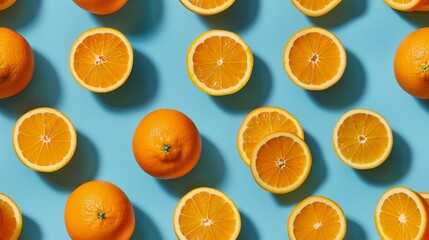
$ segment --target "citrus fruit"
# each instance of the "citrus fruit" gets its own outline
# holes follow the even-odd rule
[[[72,192],[68,198],[65,207],[64,216],[66,229],[70,237],[75,240],[93,240],[116,239],[121,240],[130,239],[135,227],[135,219],[133,207],[130,201],[124,192],[118,187],[110,182],[98,180],[94,180],[85,183],[81,185]]]
[[[201,15],[213,15],[221,12],[229,8],[235,1],[236,0],[206,0],[202,1],[198,0],[180,0],[180,1],[185,7],[191,11]]]
[[[426,0],[426,4],[425,4],[422,6],[414,10],[417,11],[429,11],[429,2]]]
[[[0,193],[0,240],[17,240],[21,232],[22,226],[22,215],[19,208],[15,202],[11,198],[4,194]]]
[[[118,88],[125,83],[131,72],[133,65],[133,50],[131,45],[127,38],[120,32],[112,28],[94,28],[83,33],[74,43],[71,50],[69,62],[70,70],[75,80],[84,88],[94,92],[103,93],[112,91]]]
[[[43,107],[34,109],[26,113],[19,118],[16,123],[13,132],[13,146],[18,157],[26,166],[34,170],[44,172],[51,172],[59,170],[70,161],[76,149],[77,141],[77,135],[74,127],[70,120],[61,112],[52,108]]]
[[[385,3],[392,8],[397,10],[404,11],[412,11],[416,10],[420,8],[425,4],[427,0],[384,0]]]
[[[4,10],[8,8],[13,5],[16,1],[17,0],[0,0],[0,11]]]
[[[179,240],[195,239],[204,240],[213,240],[217,239],[228,240],[236,240],[241,230],[241,219],[239,211],[234,203],[227,195],[220,191],[212,188],[202,187],[192,190],[182,197],[176,207],[173,220],[174,222],[174,230]]]
[[[240,127],[237,137],[237,148],[242,159],[246,164],[250,166],[250,158],[257,143],[269,135],[276,132],[291,132],[303,139],[304,137],[304,132],[300,123],[292,114],[278,107],[267,106],[258,108],[250,112],[244,119]]]
[[[255,180],[261,187],[267,191],[278,194],[288,193],[296,189],[304,183],[310,171],[312,163],[312,158],[310,150],[307,145],[302,139],[291,133],[283,132],[279,132],[277,133],[273,133],[263,139],[256,145],[251,161],[251,168],[252,174]]]
[[[429,192],[419,192],[420,196],[422,196],[426,203],[429,205]]]
[[[73,0],[77,5],[83,9],[95,14],[102,15],[112,14],[113,13],[119,10],[126,4],[128,0]]]
[[[22,91],[29,83],[32,77],[34,69],[34,56],[30,45],[20,34],[8,28],[0,27],[0,99],[10,97]]]
[[[296,8],[302,13],[308,16],[314,17],[318,17],[324,15],[329,12],[337,6],[342,0],[329,0],[325,1],[315,0],[291,0],[291,1]]]
[[[424,239],[429,239],[429,229],[427,224],[428,220],[429,208],[422,197],[420,195],[409,189],[404,187],[394,187],[384,193],[377,204],[375,211],[375,224],[378,232],[381,238],[387,240],[394,240],[413,239],[417,240]]]
[[[288,219],[287,227],[289,238],[292,240],[299,240],[303,239],[314,240],[324,239],[337,240],[342,240],[346,233],[346,218],[340,206],[332,200],[321,196],[311,196],[300,202],[292,211]]]
[[[181,177],[191,171],[197,163],[200,157],[202,148],[201,138],[198,130],[192,120],[183,113],[179,111],[171,109],[158,109],[145,116],[138,125],[135,131],[132,144],[135,158],[141,168],[153,177],[164,179],[169,179]]]
[[[189,77],[196,86],[204,92],[211,95],[217,96],[233,94],[245,86],[251,75],[253,67],[253,55],[251,50],[240,36],[234,33],[222,30],[211,30],[204,33],[195,40],[190,47],[187,54],[187,66]]]
[[[353,168],[358,169],[372,169],[382,164],[389,157],[393,144],[393,136],[392,131],[387,121],[379,114],[373,111],[364,109],[353,109],[344,114],[336,124],[333,134],[333,143],[336,154],[344,163]]]
[[[429,26],[415,31],[408,35],[399,45],[396,51],[394,59],[394,74],[399,85],[408,93],[415,97],[423,99],[429,99],[429,85],[427,80],[429,77],[429,56],[425,52],[429,51]]]
[[[283,61],[284,67],[289,78],[297,85],[308,90],[323,90],[329,88],[340,80],[345,70],[347,61],[346,52],[340,40],[332,33],[326,29],[315,27],[309,27],[296,32],[289,40],[286,45],[284,52]]]

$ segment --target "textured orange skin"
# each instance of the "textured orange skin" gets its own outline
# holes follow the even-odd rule
[[[123,191],[113,184],[105,181],[101,181],[97,180],[84,183],[74,190],[70,195],[66,203],[64,216],[66,228],[72,240],[103,240],[108,239],[129,240],[134,230],[135,224],[135,219],[133,207],[128,198]],[[101,211],[105,213],[105,218],[101,219],[98,215]]]
[[[429,27],[422,28],[408,35],[400,44],[397,49],[394,60],[394,71],[396,79],[400,86],[408,93],[418,98],[425,99],[429,99]],[[427,67],[427,71],[422,70],[423,65]]]
[[[144,117],[136,128],[133,140],[133,149],[135,158],[142,169],[154,177],[162,179],[169,179],[181,177],[191,171],[197,163],[200,157],[202,148],[201,138],[197,128],[190,118],[184,114],[176,110],[168,109],[160,109],[150,113]],[[164,144],[170,146],[170,152],[164,151]]]
[[[30,81],[32,77],[34,69],[34,57],[33,52],[28,42],[18,33],[8,28],[0,27],[0,99],[6,98],[15,95],[24,89]]]
[[[77,5],[83,9],[95,14],[102,15],[112,14],[120,9],[126,4],[128,0],[73,0]]]

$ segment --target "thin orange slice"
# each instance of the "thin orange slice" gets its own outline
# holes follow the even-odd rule
[[[15,202],[11,198],[4,194],[0,193],[0,240],[17,240],[21,232],[22,226],[22,216],[19,208]]]
[[[342,240],[346,233],[346,218],[340,206],[333,201],[325,197],[319,196],[312,196],[305,199],[296,206],[292,211],[288,219],[287,227],[289,238],[292,240],[299,240],[303,239],[314,240],[326,239],[333,240]]]
[[[18,157],[26,166],[34,170],[44,172],[51,172],[59,170],[70,161],[75,151],[77,142],[77,136],[74,127],[69,119],[62,113],[56,109],[43,107],[34,109],[26,113],[17,120],[13,132],[13,146]]]
[[[128,39],[120,32],[111,28],[94,28],[85,32],[76,40],[71,49],[69,62],[70,70],[75,80],[84,88],[91,91],[101,93],[109,92],[118,88],[125,83],[131,72],[133,65],[133,49]]]
[[[394,187],[385,192],[380,199],[375,210],[375,222],[377,230],[381,238],[385,240],[394,240],[415,239],[413,240],[429,239],[428,216],[429,212],[429,208],[424,199],[420,195],[409,189],[404,187]]]
[[[385,3],[392,8],[401,11],[413,11],[415,10],[420,11],[417,9],[423,8],[427,0],[384,0]]]
[[[298,120],[290,113],[278,107],[267,106],[258,108],[250,112],[244,119],[240,127],[237,137],[237,148],[242,159],[246,164],[250,166],[250,162],[251,156],[255,148],[256,144],[269,135],[276,132],[291,132],[304,140],[304,132],[302,127]]]
[[[333,144],[337,155],[344,163],[353,168],[358,169],[372,169],[382,164],[389,157],[393,144],[393,136],[392,131],[387,121],[379,114],[373,111],[362,109],[355,109],[349,111],[342,116],[336,125],[333,134]]]
[[[283,61],[284,67],[289,78],[297,85],[308,90],[323,90],[329,88],[340,80],[345,70],[347,61],[346,51],[338,38],[331,32],[322,28],[314,27],[310,27],[299,31],[291,37],[285,47]]]
[[[326,0],[322,1],[318,0],[291,0],[291,1],[296,8],[302,13],[308,16],[314,17],[318,17],[324,15],[329,12],[337,6],[342,0]]]
[[[201,35],[193,42],[188,51],[187,56],[187,67],[189,76],[193,83],[201,90],[208,94],[216,96],[227,95],[235,93],[245,86],[251,75],[253,67],[253,55],[250,49],[241,37],[234,33],[222,30],[210,30]]]
[[[224,11],[230,7],[235,1],[236,0],[180,0],[180,1],[185,7],[191,11],[201,15],[213,15],[221,12]]]
[[[230,198],[222,192],[213,188],[201,187],[191,191],[181,198],[174,212],[174,229],[178,239],[183,240],[189,239],[210,240],[216,240],[220,239],[225,240],[236,240],[239,234],[241,227],[241,219],[240,214],[236,206]]]
[[[288,193],[296,189],[304,183],[310,171],[312,163],[312,158],[310,150],[307,145],[302,139],[291,133],[283,132],[271,134],[256,145],[251,161],[251,168],[252,174],[256,182],[264,189],[272,193],[281,194]]]

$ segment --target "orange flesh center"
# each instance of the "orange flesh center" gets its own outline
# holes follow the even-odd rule
[[[7,203],[4,201],[0,200],[0,240],[6,240],[10,239],[14,232],[17,225],[15,217],[15,214],[12,207]]]
[[[298,0],[299,4],[305,8],[313,11],[317,11],[323,9],[334,0],[326,0],[322,1],[318,0]]]
[[[227,2],[229,2],[229,0],[189,0],[189,4],[190,3],[193,5],[203,9],[213,9],[218,7],[221,6]]]

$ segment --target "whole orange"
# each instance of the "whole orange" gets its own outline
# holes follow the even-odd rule
[[[126,4],[128,0],[73,0],[77,5],[83,9],[95,14],[102,15],[112,14],[120,9]]]
[[[177,178],[183,176],[192,170],[197,163],[200,157],[202,148],[201,138],[197,128],[191,119],[181,112],[173,109],[159,109],[150,113],[143,118],[136,128],[132,144],[135,158],[142,169],[154,177],[164,179],[168,179]]]
[[[66,228],[71,239],[76,240],[102,240],[109,239],[126,240],[130,239],[135,227],[135,219],[133,207],[127,196],[120,188],[113,184],[105,181],[96,180],[82,184],[71,193],[66,203],[64,216]]]
[[[411,33],[401,42],[397,49],[394,59],[394,71],[396,79],[400,86],[408,93],[418,98],[425,99],[429,99],[429,27],[425,27]]]
[[[0,27],[0,95],[0,99],[10,97],[22,91],[29,83],[32,77],[34,69],[34,57],[33,52],[29,44],[24,37],[23,37],[18,33],[8,28]]]

